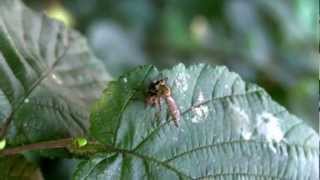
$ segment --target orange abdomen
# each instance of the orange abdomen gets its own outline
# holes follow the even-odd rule
[[[180,119],[180,111],[175,101],[171,96],[166,96],[168,97],[165,97],[166,102],[168,106],[169,111],[173,119],[176,126],[178,127],[178,122]]]

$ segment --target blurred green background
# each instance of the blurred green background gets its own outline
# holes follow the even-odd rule
[[[67,26],[77,29],[85,35],[96,56],[103,60],[106,67],[109,71],[115,77],[132,68],[142,64],[153,64],[160,68],[168,68],[180,62],[187,64],[202,62],[217,65],[225,65],[242,76],[247,81],[254,82],[265,88],[274,99],[284,106],[291,112],[303,118],[309,124],[318,131],[319,126],[318,105],[319,81],[318,77],[319,59],[318,49],[319,19],[319,0],[178,0],[40,0],[23,0],[28,6],[38,11],[43,11],[50,16],[62,20]],[[55,162],[60,171],[65,170],[59,166],[59,162]]]
[[[98,0],[23,0],[28,6],[38,11],[42,11],[50,16],[63,21],[67,26],[77,29],[87,37],[90,45],[98,57],[103,60],[107,69],[115,77],[130,69],[142,64],[153,64],[160,68],[166,68],[181,62],[188,64],[202,62],[217,65],[225,65],[242,76],[245,80],[254,82],[265,88],[272,96],[276,100],[285,106],[292,112],[305,119],[315,128],[319,127],[317,111],[318,91],[317,79],[319,57],[317,53],[318,45],[317,39],[319,7],[319,1],[313,0],[200,0]]]

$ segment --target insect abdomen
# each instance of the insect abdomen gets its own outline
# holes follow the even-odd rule
[[[180,119],[180,112],[174,99],[170,96],[166,97],[165,99],[167,103],[168,107],[170,113],[173,118],[173,119],[175,126],[179,127],[178,126],[178,122]]]

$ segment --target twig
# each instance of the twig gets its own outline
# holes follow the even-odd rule
[[[66,148],[71,146],[73,142],[73,138],[64,138],[66,139],[62,139],[49,141],[42,142],[16,147],[4,149],[5,150],[0,151],[0,156],[3,156],[14,155],[29,151],[36,150],[52,149],[61,148]]]

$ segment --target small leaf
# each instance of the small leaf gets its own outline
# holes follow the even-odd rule
[[[159,72],[153,66],[143,66],[130,73],[126,74],[110,84],[101,99],[95,106],[91,114],[91,135],[114,152],[97,155],[81,163],[74,175],[75,179],[318,179],[319,175],[318,163],[319,159],[319,136],[314,130],[274,101],[263,89],[255,85],[245,82],[236,74],[223,67],[213,67],[201,64],[192,66],[188,68],[181,64],[172,69]],[[162,105],[162,111],[158,117],[156,108],[145,106],[143,95],[150,82],[161,77],[168,77],[168,84],[172,90],[172,95],[182,113],[179,128],[176,128],[171,120],[164,101]]]

